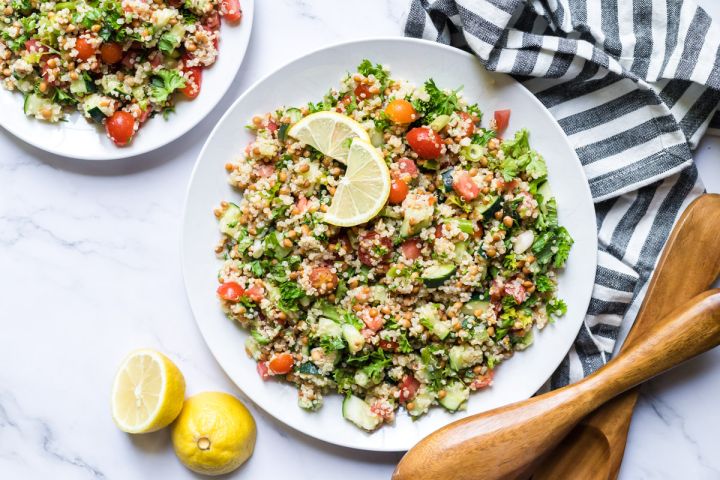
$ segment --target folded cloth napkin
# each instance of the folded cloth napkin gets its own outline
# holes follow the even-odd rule
[[[566,133],[583,166],[595,203],[599,241],[598,266],[592,297],[584,324],[571,350],[547,385],[551,389],[571,383],[595,371],[609,359],[616,345],[621,323],[633,321],[660,253],[681,210],[704,190],[692,161],[692,151],[707,128],[720,100],[720,31],[707,13],[692,0],[412,0],[405,27],[405,35],[433,40],[471,50],[489,70],[509,73],[531,91],[549,110]]]

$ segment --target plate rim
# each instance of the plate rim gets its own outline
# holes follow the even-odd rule
[[[405,452],[408,448],[387,446],[382,444],[370,447],[362,447],[346,441],[330,440],[317,431],[310,432],[289,420],[277,416],[243,390],[216,355],[208,340],[208,335],[195,312],[195,308],[188,282],[189,275],[188,264],[185,253],[185,229],[191,191],[194,179],[206,150],[214,136],[236,105],[252,94],[256,88],[276,73],[297,62],[301,62],[306,58],[330,50],[355,44],[378,42],[392,42],[414,44],[419,44],[448,51],[478,61],[475,55],[455,47],[424,39],[405,37],[382,36],[356,39],[338,42],[315,49],[294,58],[277,67],[254,82],[228,106],[207,137],[195,161],[186,187],[183,205],[180,241],[180,259],[186,296],[197,327],[215,361],[236,388],[260,410],[277,422],[302,434],[327,444],[360,451],[391,452]],[[572,153],[572,157],[577,163],[586,181],[583,186],[588,198],[593,202],[589,184],[576,152],[562,128],[546,107],[519,81],[512,79],[529,93],[535,105],[546,112],[557,128],[561,131],[567,145]],[[597,267],[597,233],[592,238],[592,250],[596,254],[584,261],[592,264],[592,279],[588,281],[588,288],[583,302],[585,315],[591,299]],[[547,381],[550,377],[537,380],[533,392],[537,392]],[[584,324],[584,318],[579,324],[574,339]],[[563,356],[554,367],[553,372],[561,364],[565,356]],[[487,70],[494,75],[510,75]],[[456,422],[468,416],[448,422],[445,426]],[[592,207],[592,216],[596,219],[595,209]]]
[[[155,145],[151,145],[136,151],[132,151],[119,147],[103,156],[84,154],[81,149],[76,149],[77,153],[69,153],[54,147],[48,147],[39,142],[33,140],[31,135],[23,133],[22,129],[16,128],[0,116],[0,127],[16,138],[28,145],[48,153],[62,157],[85,161],[101,162],[127,159],[137,157],[165,147],[174,142],[198,126],[219,104],[237,77],[245,60],[252,36],[255,12],[255,0],[243,0],[243,17],[237,27],[241,28],[246,25],[247,39],[240,54],[240,59],[237,69],[230,77],[223,89],[222,93],[213,104],[208,107],[205,113],[192,120],[183,128],[178,129],[168,136],[166,141]],[[15,91],[6,91],[12,94],[19,94]]]

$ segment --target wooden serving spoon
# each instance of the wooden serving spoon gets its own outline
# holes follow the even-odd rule
[[[639,312],[621,351],[646,335],[656,320],[668,314],[673,308],[709,288],[720,275],[720,245],[717,229],[720,224],[720,194],[704,194],[688,206],[676,224],[661,256]],[[533,480],[579,479],[588,480],[613,480],[617,478],[624,452],[633,411],[639,394],[639,388],[634,388],[597,409],[576,426],[571,432],[542,462],[532,475]]]
[[[500,479],[513,479],[533,466],[543,454],[556,445],[584,416],[617,395],[692,357],[704,352],[720,343],[720,289],[703,292],[654,324],[643,337],[632,343],[615,358],[593,374],[574,384],[533,398],[459,420],[438,430],[422,440],[402,458],[393,475],[394,480],[451,479],[455,480]]]

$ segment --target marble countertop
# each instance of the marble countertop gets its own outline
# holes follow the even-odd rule
[[[144,436],[127,436],[114,427],[109,410],[111,382],[117,366],[128,351],[143,346],[155,347],[173,357],[186,376],[189,394],[207,390],[225,390],[243,397],[220,369],[201,338],[186,301],[179,261],[179,230],[185,190],[192,167],[202,143],[226,107],[250,84],[296,56],[335,42],[368,37],[401,35],[406,0],[367,0],[350,4],[333,0],[259,0],[251,44],[241,72],[219,106],[199,126],[167,148],[127,161],[89,163],[52,156],[0,132],[0,425],[0,477],[9,479],[170,478],[196,478],[175,459],[166,431]],[[720,478],[720,416],[714,414],[720,393],[720,350],[713,350],[646,385],[633,421],[621,475],[622,479],[686,478],[701,479]],[[299,480],[388,478],[400,455],[359,452],[327,445],[286,428],[248,403],[258,421],[258,442],[253,458],[231,478],[291,478]],[[709,191],[720,191],[720,139],[705,139],[695,155]],[[705,0],[710,10],[720,16],[720,4]]]

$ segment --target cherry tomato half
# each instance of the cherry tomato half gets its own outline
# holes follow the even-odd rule
[[[395,99],[388,104],[385,110],[386,114],[390,120],[397,124],[407,124],[412,122],[417,118],[417,114],[413,106],[409,101],[402,99]]]
[[[95,52],[94,48],[86,38],[81,37],[76,40],[75,48],[78,52],[77,58],[81,60],[86,60],[92,56]]]
[[[242,16],[242,12],[239,0],[221,0],[221,11],[225,19],[231,22],[236,22],[241,20]]]
[[[401,179],[397,178],[392,180],[391,184],[391,188],[389,196],[389,203],[394,204],[401,204],[407,196],[409,192],[409,189],[407,183]]]
[[[420,241],[416,238],[411,238],[404,241],[399,247],[404,257],[410,260],[413,260],[421,256],[421,252]]]
[[[28,52],[33,53],[39,52],[43,50],[43,47],[39,41],[35,39],[30,39],[25,42],[25,47]]]
[[[113,141],[116,145],[121,146],[125,145],[129,142],[133,135],[135,130],[135,119],[131,114],[125,111],[116,111],[112,116],[107,119],[105,125],[107,134]]]
[[[457,175],[453,183],[453,189],[466,201],[470,201],[476,198],[480,192],[480,187],[477,185],[468,172],[463,172]]]
[[[226,282],[220,285],[217,290],[217,294],[223,299],[228,301],[237,302],[245,293],[244,289],[236,282],[230,281],[231,282]]]
[[[186,86],[181,90],[184,96],[189,99],[195,99],[199,95],[201,87],[202,81],[202,67],[188,67],[183,70],[186,72],[185,79],[186,77]]]
[[[268,380],[270,376],[270,375],[267,362],[262,361],[264,362],[258,362],[257,365],[256,369],[262,380]]]
[[[116,43],[103,43],[100,48],[101,58],[104,63],[109,64],[113,64],[117,63],[121,61],[123,57],[123,51],[122,46]]]
[[[406,136],[408,142],[413,151],[419,155],[422,158],[431,160],[439,157],[442,151],[442,146],[443,142],[440,136],[429,127],[416,127],[409,131]]]
[[[494,113],[494,117],[496,125],[496,131],[499,133],[503,132],[507,128],[511,112],[510,108],[503,110],[496,110]]]
[[[276,355],[270,360],[268,364],[269,368],[272,373],[281,375],[286,374],[292,369],[294,362],[292,355],[288,353],[283,353]]]

